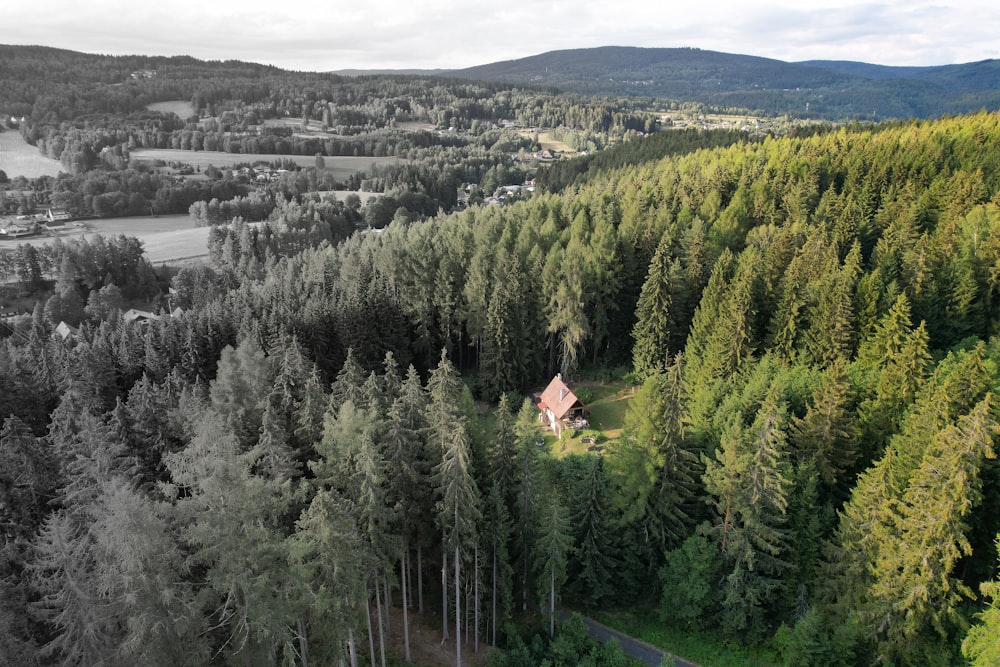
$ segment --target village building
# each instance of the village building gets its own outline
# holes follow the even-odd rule
[[[584,428],[589,425],[586,416],[588,412],[583,404],[564,382],[561,374],[557,374],[541,394],[537,405],[540,411],[539,419],[547,424],[553,431],[557,438],[561,437],[562,431],[567,428]]]
[[[132,308],[127,311],[123,314],[123,320],[126,322],[145,322],[159,320],[160,316],[151,312]]]
[[[67,210],[58,208],[50,208],[47,210],[46,217],[47,221],[52,225],[61,224],[72,221],[73,217]]]
[[[64,341],[69,340],[75,340],[79,334],[79,329],[66,323],[65,321],[60,321],[58,325],[54,328],[52,336],[53,338]]]

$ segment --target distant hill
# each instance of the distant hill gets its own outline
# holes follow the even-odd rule
[[[565,91],[592,94],[663,97],[683,101],[695,101],[722,108],[739,108],[763,113],[834,118],[891,118],[928,117],[1000,107],[1000,60],[933,67],[894,67],[847,61],[815,61],[792,63],[772,59],[688,48],[607,47],[554,51],[530,57],[450,71],[444,75],[471,79],[555,86]]]
[[[421,76],[438,76],[447,74],[450,70],[438,69],[344,69],[340,70],[335,70],[329,73],[344,76],[353,77],[360,76],[386,75]]]

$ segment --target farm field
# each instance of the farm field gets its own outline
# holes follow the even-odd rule
[[[132,159],[144,161],[162,160],[168,162],[180,162],[204,169],[210,165],[220,168],[228,167],[241,163],[275,162],[282,160],[290,160],[300,167],[315,167],[315,156],[293,155],[238,154],[218,151],[191,151],[176,149],[136,149],[131,152]],[[397,164],[401,159],[397,157],[376,157],[324,156],[326,170],[336,178],[345,178],[359,172],[367,171],[372,165]]]
[[[188,214],[154,217],[143,216],[85,221],[83,228],[72,227],[60,234],[59,238],[66,240],[91,237],[98,235],[109,237],[122,234],[139,238],[143,243],[145,254],[151,263],[158,264],[180,259],[206,256],[209,227],[193,228]],[[32,237],[13,240],[0,241],[0,251],[12,249],[24,243],[36,246],[44,246],[53,242],[53,237]]]
[[[541,132],[538,136],[539,143],[541,146],[542,150],[548,150],[553,152],[566,153],[575,153],[576,151],[568,145],[553,138],[551,134],[547,132]]]
[[[66,170],[60,162],[42,155],[37,148],[28,144],[17,130],[5,130],[0,133],[0,168],[11,178],[22,176],[29,178],[37,178],[43,176],[57,176],[60,172]]]
[[[395,123],[395,128],[408,131],[433,131],[437,128],[433,123],[418,121],[400,121]]]
[[[186,119],[197,114],[197,113],[190,101],[180,100],[173,100],[169,101],[159,102],[147,105],[146,109],[167,113],[173,113],[182,119]]]

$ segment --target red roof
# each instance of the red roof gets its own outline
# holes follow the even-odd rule
[[[553,413],[557,419],[561,419],[580,401],[560,378],[562,377],[557,374],[541,394],[540,407],[548,407]]]

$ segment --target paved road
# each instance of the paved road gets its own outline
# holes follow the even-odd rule
[[[605,642],[614,637],[618,640],[625,654],[642,662],[652,667],[659,667],[667,654],[658,648],[622,633],[585,616],[580,615],[589,635],[600,642]],[[699,667],[695,664],[674,655],[674,664],[678,667]],[[567,621],[571,616],[571,612],[560,610],[558,614],[559,621]]]

